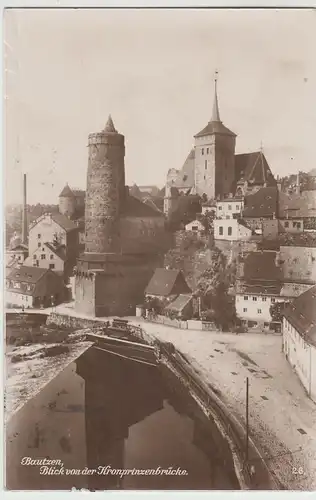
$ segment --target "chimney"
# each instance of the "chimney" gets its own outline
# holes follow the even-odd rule
[[[27,211],[27,185],[26,174],[23,174],[23,201],[22,222],[22,243],[26,245],[27,245],[28,232]]]

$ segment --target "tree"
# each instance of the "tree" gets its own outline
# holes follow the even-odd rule
[[[211,265],[203,272],[199,278],[195,296],[200,299],[202,312],[201,316],[215,323],[219,327],[223,329],[227,329],[235,323],[236,317],[235,303],[233,298],[229,295],[228,291],[233,279],[236,274],[236,265],[233,263],[226,267],[226,259],[222,252],[217,249],[214,249]]]
[[[284,302],[276,302],[273,304],[271,304],[270,309],[270,314],[273,322],[282,322],[284,311],[286,303]]]

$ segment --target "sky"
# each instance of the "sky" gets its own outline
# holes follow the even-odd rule
[[[117,130],[125,136],[126,151],[125,164],[127,184],[163,186],[169,168],[180,169],[194,143],[193,136],[205,126],[211,117],[214,89],[214,74],[217,69],[220,116],[224,125],[237,134],[236,153],[256,151],[262,147],[274,175],[285,175],[315,168],[316,92],[316,10],[172,10],[14,9],[5,11],[4,23],[5,83],[5,169],[6,203],[20,203],[22,199],[22,183],[23,171],[28,175],[28,203],[58,203],[58,195],[67,181],[71,187],[86,188],[87,154],[88,133],[102,131],[110,113]]]

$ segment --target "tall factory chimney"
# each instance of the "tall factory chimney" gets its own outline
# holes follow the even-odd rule
[[[24,174],[23,177],[23,199],[22,220],[22,242],[23,244],[27,245],[28,230],[27,213],[27,187],[26,174]]]

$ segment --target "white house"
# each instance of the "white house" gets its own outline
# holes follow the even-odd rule
[[[270,312],[271,305],[277,302],[283,302],[284,298],[277,293],[277,288],[272,289],[256,286],[258,287],[253,287],[253,291],[252,293],[250,286],[247,293],[235,293],[235,299],[236,313],[238,318],[240,318],[245,326],[251,327],[255,327],[259,326],[267,329],[271,328],[273,321]]]
[[[245,241],[250,239],[252,235],[252,230],[243,222],[236,219],[231,218],[229,219],[214,219],[214,238],[218,240],[239,241],[237,240]]]
[[[196,220],[193,221],[189,223],[185,226],[185,230],[188,231],[197,232],[201,232],[205,231],[205,228],[202,222],[201,221],[196,219]]]
[[[230,198],[224,199],[217,201],[216,206],[216,219],[232,219],[234,214],[240,215],[243,209],[244,205],[244,201],[242,197],[235,198]]]
[[[292,303],[287,306],[284,313],[283,322],[283,347],[286,358],[297,374],[309,397],[316,403],[316,285],[295,299]]]

